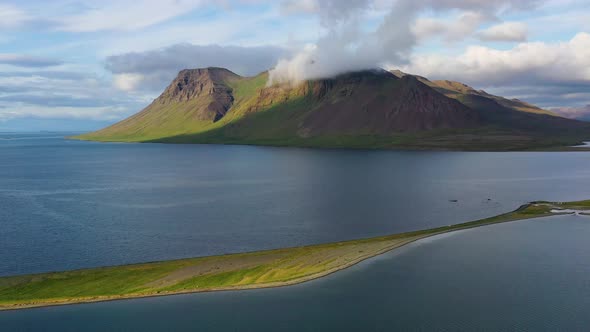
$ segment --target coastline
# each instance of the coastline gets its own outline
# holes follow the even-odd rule
[[[514,211],[492,217],[465,223],[412,232],[372,238],[300,247],[287,248],[255,252],[150,263],[62,272],[0,278],[0,310],[17,310],[41,307],[99,302],[204,292],[242,290],[282,287],[301,283],[321,278],[352,266],[366,260],[426,238],[442,234],[500,223],[569,214],[551,212],[556,209],[562,210],[572,208],[579,210],[590,210],[590,201],[563,203],[555,203],[538,201],[523,205]],[[88,288],[92,283],[83,283],[87,274],[96,278],[112,278],[108,272],[113,272],[113,279],[120,270],[132,270],[134,278],[139,278],[147,268],[165,264],[175,264],[180,266],[175,269],[168,271],[165,276],[159,276],[150,281],[141,283],[145,290],[120,294],[67,297],[42,297],[18,300],[12,300],[5,293],[12,291],[18,293],[18,287],[34,287],[47,281],[49,286],[56,282],[68,282]],[[242,282],[252,275],[251,271],[268,265],[268,272],[253,274],[259,278],[249,282]],[[261,277],[269,276],[285,271],[293,274],[291,278],[287,276],[276,280]],[[232,283],[224,279],[226,275],[232,276],[238,272],[242,278]],[[211,283],[202,287],[196,284],[218,276],[223,278],[212,279],[219,284]],[[311,264],[306,273],[299,273],[301,262]],[[184,272],[179,280],[165,279],[180,272]],[[41,285],[38,294],[46,294],[50,289]],[[228,268],[227,261],[231,264],[242,264],[241,268],[236,265],[232,268]],[[208,270],[201,269],[208,264],[211,265]],[[193,271],[194,267],[201,268],[200,272]],[[211,264],[215,264],[217,269],[222,271],[215,270]],[[296,268],[291,268],[294,263]]]
[[[309,143],[305,144],[297,144],[276,142],[232,141],[201,141],[193,142],[169,141],[157,139],[149,140],[128,140],[87,138],[82,135],[65,136],[64,139],[69,140],[102,143],[155,144],[208,145],[250,146],[310,149],[331,150],[357,150],[380,151],[432,151],[439,152],[443,151],[458,152],[586,152],[590,151],[590,145],[571,145],[580,143],[582,142],[553,145],[532,146],[504,147],[459,146],[451,145],[447,146],[425,145],[361,145],[357,146],[351,145],[326,145]]]
[[[135,294],[116,296],[112,296],[57,302],[46,302],[37,304],[17,305],[13,307],[4,307],[0,304],[0,311],[19,310],[47,307],[90,303],[137,299],[188,294],[227,291],[234,291],[284,287],[303,283],[322,278],[353,266],[368,259],[381,255],[409,244],[423,239],[429,237],[449,232],[443,232],[434,234],[407,241],[398,245],[393,246],[380,252],[377,252],[340,267],[316,274],[288,281],[256,285],[225,287],[197,290],[192,290],[147,294]],[[458,230],[448,231],[453,232]]]

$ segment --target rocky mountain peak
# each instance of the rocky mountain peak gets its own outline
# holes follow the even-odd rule
[[[231,90],[226,83],[231,80],[240,77],[227,69],[219,68],[201,68],[199,69],[189,69],[181,70],[175,78],[158,99],[159,103],[181,102],[186,101],[203,96],[210,96],[217,98],[227,99],[231,94]]]

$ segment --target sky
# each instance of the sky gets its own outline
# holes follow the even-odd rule
[[[241,75],[252,75],[271,69],[271,80],[279,82],[329,77],[342,72],[379,67],[400,70],[434,79],[457,80],[495,94],[524,100],[545,108],[561,110],[570,116],[590,111],[590,8],[587,0],[287,0],[280,1],[238,0],[205,1],[201,0],[38,0],[22,1],[0,0],[0,131],[84,131],[97,129],[122,119],[140,110],[156,98],[181,69],[215,66],[227,68]]]

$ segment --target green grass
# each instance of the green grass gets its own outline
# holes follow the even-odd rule
[[[436,234],[497,223],[553,215],[550,210],[554,208],[590,209],[590,200],[565,203],[535,202],[524,206],[510,213],[465,223],[424,230],[365,239],[291,248],[236,254],[90,269],[0,278],[0,309],[10,309],[44,305],[71,303],[131,297],[167,294],[180,292],[260,287],[307,280],[351,265],[357,262],[411,241]]]
[[[590,207],[590,200],[585,200],[587,201],[580,201],[568,203],[565,203],[566,206],[573,207],[573,208],[578,207]]]
[[[147,110],[117,124],[99,131],[74,137],[78,139],[101,141],[182,143],[219,144],[235,144],[333,148],[443,150],[501,151],[522,150],[540,150],[571,146],[588,139],[590,126],[573,129],[554,121],[548,124],[542,117],[521,112],[513,112],[489,99],[463,95],[458,100],[479,112],[491,125],[472,129],[452,130],[443,129],[418,132],[399,132],[384,136],[370,135],[362,131],[344,134],[327,133],[310,137],[302,134],[300,126],[306,118],[318,105],[318,101],[311,96],[309,83],[289,89],[265,89],[269,73],[262,73],[254,77],[236,79],[225,82],[232,91],[233,105],[226,115],[218,121],[199,119],[199,110],[206,109],[211,101],[205,96],[188,101],[163,104],[153,103]],[[384,96],[394,90],[398,82],[380,85],[380,93]],[[323,103],[335,102],[340,97],[336,92],[324,98]]]
[[[235,99],[238,103],[249,98],[266,85],[268,78],[268,73],[263,73],[254,77],[237,80],[228,84],[233,90],[233,94]]]
[[[253,98],[261,88],[265,86],[266,76],[261,75],[252,79],[242,80],[233,83],[232,87],[236,96],[236,101],[230,113],[216,125],[176,135],[172,135],[144,141],[152,142],[179,143],[232,144],[307,147],[381,149],[401,148],[410,149],[445,149],[468,150],[518,150],[559,145],[564,142],[554,142],[542,137],[522,137],[521,133],[513,133],[501,128],[485,127],[473,129],[452,130],[444,129],[421,132],[397,133],[388,136],[368,135],[360,132],[350,135],[342,135],[326,134],[318,136],[304,137],[298,134],[299,126],[316,105],[313,98],[296,89],[274,98],[266,97],[274,101]],[[247,112],[250,106],[260,104],[270,104],[254,112]],[[385,93],[392,88],[390,84],[381,86]],[[566,142],[574,144],[577,140]]]
[[[455,130],[435,130],[427,132],[409,133],[398,133],[388,136],[368,135],[360,133],[356,135],[324,135],[305,138],[290,134],[289,129],[295,126],[292,122],[278,122],[280,126],[270,125],[266,128],[263,123],[271,123],[271,118],[279,118],[286,114],[271,114],[275,109],[270,109],[268,114],[260,113],[250,119],[244,119],[235,122],[235,127],[229,126],[195,134],[185,134],[146,141],[153,142],[188,144],[219,144],[252,145],[322,148],[380,149],[417,150],[450,150],[473,151],[541,151],[558,149],[577,144],[580,137],[563,137],[559,139],[552,137],[540,137],[518,136],[508,132],[489,127],[459,131]],[[258,124],[248,127],[249,123],[258,122],[255,120],[261,120]],[[255,128],[255,130],[241,130],[240,128]],[[582,151],[584,150],[572,148],[567,150]]]
[[[172,286],[163,289],[167,291],[174,291],[196,289],[204,289],[233,286],[241,283],[244,279],[251,278],[257,279],[262,275],[268,271],[271,268],[267,266],[258,266],[253,268],[225,272],[197,277],[186,280]]]

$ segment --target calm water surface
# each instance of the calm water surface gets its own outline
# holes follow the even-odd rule
[[[60,134],[0,134],[0,276],[282,247],[387,234],[461,222],[503,213],[531,200],[574,200],[590,198],[590,153],[484,153],[318,150],[237,146],[92,143],[64,140]],[[276,289],[187,295],[7,312],[0,312],[0,331],[320,331],[427,330],[470,331],[483,329],[508,331],[585,330],[590,326],[590,217],[564,216],[498,225],[450,234],[421,241],[325,278],[300,285]]]
[[[590,217],[574,216],[560,216],[490,226],[449,234],[417,242],[322,279],[284,288],[186,295],[6,312],[0,312],[0,325],[3,331],[286,331],[587,331],[590,324]]]
[[[0,276],[245,251],[326,242],[387,234],[467,221],[508,211],[531,200],[575,200],[590,198],[590,153],[490,153],[321,150],[240,146],[95,143],[64,140],[62,134],[41,134],[0,134]]]

